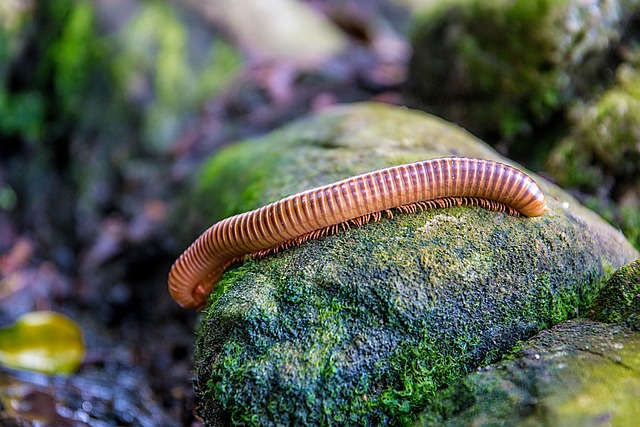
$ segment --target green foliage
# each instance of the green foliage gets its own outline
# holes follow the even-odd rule
[[[141,2],[139,11],[132,20],[115,34],[100,34],[92,1],[87,0],[38,0],[33,9],[11,25],[0,26],[0,136],[24,136],[48,148],[56,140],[68,138],[71,133],[96,132],[112,135],[117,127],[134,134],[138,121],[143,123],[143,140],[150,152],[166,149],[175,139],[182,122],[204,102],[219,92],[234,75],[242,60],[238,53],[223,41],[214,38],[209,47],[197,46],[207,51],[205,55],[195,55],[190,49],[189,28],[178,14],[177,9],[162,1]],[[131,114],[132,101],[138,102],[137,95],[149,100],[142,104],[136,113]]]
[[[60,105],[64,114],[73,115],[80,111],[83,104],[83,100],[90,82],[94,68],[101,55],[95,32],[96,25],[92,3],[82,1],[76,3],[73,8],[69,11],[59,37],[51,45],[48,53],[51,60],[54,92],[59,99]]]
[[[30,139],[35,139],[41,134],[44,115],[44,105],[42,97],[38,93],[30,91],[13,94],[7,92],[4,88],[0,88],[0,137],[7,136],[22,135]]]
[[[0,185],[0,210],[11,211],[16,207],[17,200],[17,196],[15,192],[11,186],[7,185]]]
[[[132,11],[118,11],[119,26],[115,29],[109,19],[99,20],[92,0],[34,0],[32,8],[25,8],[19,18],[12,18],[9,24],[0,25],[0,155],[7,153],[12,159],[7,163],[9,184],[15,192],[18,207],[52,206],[47,218],[53,225],[54,233],[41,224],[37,227],[53,240],[44,246],[55,247],[73,238],[79,224],[74,218],[86,218],[85,224],[107,211],[120,210],[127,215],[137,208],[135,202],[121,198],[110,190],[129,178],[139,182],[147,181],[150,169],[162,167],[163,156],[175,142],[186,121],[194,116],[203,103],[219,92],[234,74],[241,61],[240,55],[227,44],[200,27],[189,25],[194,18],[182,16],[180,7],[170,2],[153,0],[140,2]],[[102,197],[96,197],[95,188],[108,188]],[[4,23],[2,15],[4,5],[0,9],[0,24]],[[140,160],[133,166],[132,159]]]
[[[62,0],[53,2],[45,1],[36,2],[33,12],[23,17],[22,25],[12,29],[0,28],[0,57],[7,60],[0,73],[0,137],[24,137],[39,145],[46,146],[54,141],[67,135],[82,121],[86,98],[100,65],[101,48],[96,35],[96,27],[93,6],[89,1]]]
[[[14,92],[8,87],[9,80],[12,70],[12,62],[19,56],[26,26],[25,21],[29,18],[25,12],[21,13],[17,10],[13,10],[13,14],[9,16],[0,16],[0,137],[7,135],[17,135],[22,134],[30,138],[35,138],[39,134],[44,113],[44,105],[40,94],[34,90],[29,90]],[[6,9],[11,12],[13,8]]]

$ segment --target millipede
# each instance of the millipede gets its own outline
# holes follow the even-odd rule
[[[214,285],[229,266],[249,256],[257,257],[344,229],[377,220],[384,214],[392,216],[392,210],[408,213],[426,209],[460,206],[477,206],[515,216],[537,217],[544,214],[547,209],[544,193],[532,178],[511,166],[490,160],[458,157],[444,157],[395,166],[359,175],[298,193],[251,211],[232,216],[213,224],[182,253],[171,268],[168,279],[170,295],[184,308],[202,308]]]

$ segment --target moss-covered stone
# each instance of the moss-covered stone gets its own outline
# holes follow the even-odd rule
[[[488,366],[468,376],[453,386],[438,393],[414,426],[508,425],[529,426],[547,425],[564,426],[605,425],[624,426],[636,425],[640,416],[640,334],[617,325],[609,325],[583,320],[566,322],[540,334],[524,345],[511,360]]]
[[[447,0],[427,3],[426,10],[415,19],[412,40],[414,54],[409,69],[408,93],[421,108],[460,124],[477,135],[500,135],[506,139],[530,132],[532,127],[548,122],[555,114],[578,96],[588,95],[604,81],[609,67],[615,63],[614,48],[630,26],[630,17],[638,11],[639,2],[610,0],[601,2],[588,2],[573,0],[544,0],[540,1],[518,0]]]
[[[563,187],[573,188],[585,194],[591,195],[586,203],[591,207],[620,228],[636,247],[640,249],[640,156],[640,147],[638,143],[640,136],[640,71],[630,65],[625,65],[618,68],[616,75],[616,84],[586,105],[579,105],[573,108],[571,116],[571,131],[553,150],[547,163],[547,169]]]
[[[622,235],[554,186],[537,177],[549,200],[549,212],[540,218],[518,218],[477,208],[453,208],[393,217],[313,241],[259,260],[250,260],[229,270],[212,292],[200,330],[196,352],[196,388],[201,398],[200,414],[211,424],[232,422],[253,425],[408,424],[441,387],[455,382],[471,369],[495,361],[514,344],[587,308],[611,271],[639,256]],[[363,104],[336,108],[293,124],[262,138],[230,146],[206,164],[201,180],[199,208],[212,220],[261,205],[300,190],[389,165],[444,155],[465,155],[507,161],[466,132],[428,115],[396,107]]]
[[[594,301],[589,313],[590,318],[601,322],[612,323],[625,322],[634,329],[640,331],[640,293],[640,259],[633,262],[622,267],[616,271],[608,281],[605,286]]]

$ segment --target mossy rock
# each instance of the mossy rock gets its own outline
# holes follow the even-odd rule
[[[571,127],[569,134],[560,141],[550,154],[546,168],[561,185],[591,196],[586,198],[586,203],[608,220],[620,228],[636,248],[640,248],[640,159],[640,148],[637,143],[640,133],[640,65],[625,64],[619,67],[616,73],[616,84],[586,104],[579,104],[573,108],[570,115]]]
[[[256,425],[409,424],[440,388],[456,382],[470,370],[499,359],[513,345],[586,309],[614,268],[639,257],[622,235],[559,189],[536,176],[548,198],[549,212],[539,218],[518,218],[477,208],[454,208],[399,215],[312,241],[261,259],[249,260],[228,270],[211,294],[197,338],[195,387],[200,397],[199,413],[210,425],[241,424]],[[232,145],[206,163],[200,181],[197,209],[210,221],[264,204],[298,191],[389,165],[447,155],[465,155],[509,162],[465,131],[424,113],[376,104],[359,104],[335,108],[292,124],[265,137]]]
[[[417,106],[461,125],[477,135],[499,135],[505,140],[531,132],[532,128],[548,123],[556,114],[578,97],[588,96],[605,81],[611,67],[621,60],[616,57],[615,47],[630,30],[633,16],[639,9],[639,1],[611,0],[588,6],[580,0],[447,0],[426,2],[425,10],[414,18],[412,37],[413,55],[409,69],[408,94]]]
[[[526,426],[538,426],[542,425],[569,426],[603,425],[624,426],[636,425],[640,415],[640,334],[618,325],[609,325],[581,319],[568,321],[542,333],[523,345],[512,359],[478,370],[451,387],[438,393],[416,423],[414,427],[435,425],[444,426],[499,425]]]
[[[640,260],[635,261],[622,267],[613,274],[603,289],[594,301],[588,313],[589,318],[602,322],[611,323],[616,323],[623,322],[635,330],[640,331]]]
[[[616,84],[588,103],[577,105],[571,115],[571,133],[562,140],[550,157],[549,168],[563,185],[575,187],[588,191],[593,191],[604,185],[608,177],[627,185],[633,186],[634,181],[640,180],[640,150],[637,146],[637,141],[640,134],[640,70],[630,65],[619,66],[616,75]]]

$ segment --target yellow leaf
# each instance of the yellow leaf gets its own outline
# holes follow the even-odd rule
[[[74,321],[58,313],[47,311],[39,311],[25,314],[12,324],[0,329],[0,363],[12,368],[37,371],[49,374],[58,374],[69,375],[76,371],[84,357],[85,351],[84,343],[81,329]]]

